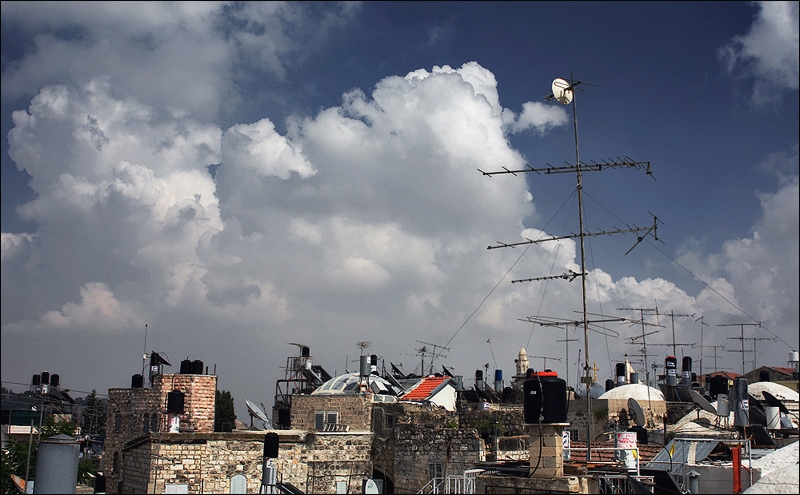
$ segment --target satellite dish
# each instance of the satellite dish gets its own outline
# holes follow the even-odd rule
[[[641,406],[633,397],[628,399],[628,415],[633,421],[636,425],[641,427],[645,425],[645,417],[644,412]]]
[[[245,402],[251,419],[250,426],[252,428],[254,428],[253,422],[253,418],[256,417],[266,425],[269,425],[269,420],[263,410],[258,406],[245,398]]]
[[[556,78],[552,84],[552,89],[554,98],[561,104],[566,105],[572,102],[574,90],[572,88],[569,82],[561,78]]]
[[[769,407],[778,407],[781,412],[788,415],[790,414],[788,408],[784,405],[782,401],[767,391],[763,391],[762,394]]]
[[[693,390],[689,389],[689,393],[691,397],[693,402],[703,410],[713,415],[717,415],[717,409],[713,406],[704,398],[697,392]]]
[[[380,489],[374,479],[367,479],[363,481],[362,493],[367,494],[377,494],[381,493]]]

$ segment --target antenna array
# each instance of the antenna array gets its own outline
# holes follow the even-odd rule
[[[632,248],[628,252],[650,234],[658,241],[656,229],[659,220],[653,215],[653,225],[647,229],[630,226],[626,229],[617,228],[610,231],[587,232],[584,227],[582,173],[599,171],[609,168],[622,168],[643,170],[653,178],[649,162],[639,162],[627,157],[613,161],[606,160],[601,163],[593,162],[589,163],[581,161],[579,155],[577,113],[575,95],[577,86],[584,83],[574,80],[571,74],[570,81],[560,78],[555,79],[552,84],[552,94],[544,99],[555,100],[563,105],[572,104],[575,147],[575,164],[565,162],[566,166],[554,166],[549,164],[542,168],[534,168],[528,165],[526,169],[512,170],[502,166],[502,170],[489,172],[478,169],[484,176],[492,177],[493,175],[527,173],[532,172],[540,174],[575,173],[577,181],[579,220],[579,233],[558,237],[554,236],[536,240],[528,239],[524,242],[514,243],[506,243],[498,242],[498,246],[489,246],[488,249],[502,248],[577,237],[580,241],[580,250],[581,262],[580,273],[573,272],[553,277],[541,277],[516,281],[518,282],[562,278],[570,281],[580,276],[582,283],[582,322],[575,322],[576,326],[580,323],[584,330],[584,375],[580,381],[586,385],[587,409],[587,417],[591,418],[591,386],[593,382],[590,372],[593,368],[589,366],[589,342],[588,338],[589,326],[586,297],[585,237],[633,232],[641,234]],[[587,420],[587,462],[591,460],[591,422]],[[543,322],[528,317],[528,321],[542,325],[561,326],[569,321]],[[614,319],[620,321],[625,319]]]

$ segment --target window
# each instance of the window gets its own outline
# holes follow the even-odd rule
[[[327,425],[332,425],[338,423],[338,411],[315,411],[315,431],[324,431]]]
[[[394,415],[392,414],[386,414],[385,417],[386,428],[393,428],[394,420]]]
[[[159,430],[159,417],[158,413],[153,413],[151,416],[151,423],[150,430],[154,432],[158,432]]]
[[[117,474],[119,474],[119,470],[120,458],[119,452],[114,452],[113,456],[112,473]]]
[[[122,414],[116,411],[115,416],[115,432],[120,432],[122,429]]]
[[[247,494],[247,478],[241,474],[237,474],[232,476],[230,482],[230,494]]]
[[[444,475],[444,467],[443,463],[439,462],[430,462],[429,465],[429,471],[430,479],[438,478],[442,479]]]
[[[337,424],[338,422],[338,413],[335,411],[329,411],[327,412],[326,423],[329,424]]]
[[[150,429],[150,418],[149,414],[144,414],[143,419],[143,433],[148,433]]]

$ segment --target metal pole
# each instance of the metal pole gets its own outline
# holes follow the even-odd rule
[[[582,186],[582,176],[580,167],[579,150],[579,140],[575,91],[574,92],[575,81],[571,71],[571,78],[570,82],[573,93],[572,106],[573,104],[573,117],[576,163],[577,184],[579,211],[579,231],[581,262],[582,298],[582,307],[583,321],[585,358],[584,365],[585,375],[584,380],[586,385],[587,397],[587,462],[591,460],[591,421],[592,417],[591,404],[591,380],[589,371],[588,312],[587,314],[585,263],[585,237],[583,213]]]
[[[25,484],[26,494],[27,492],[27,486],[29,478],[30,461],[32,445],[32,439],[33,433],[34,421],[32,418],[30,424],[29,439],[29,443],[27,457]]]

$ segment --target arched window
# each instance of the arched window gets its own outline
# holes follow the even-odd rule
[[[150,418],[149,414],[145,413],[143,417],[143,423],[142,421],[143,427],[143,433],[148,433],[150,429]]]
[[[241,474],[237,474],[232,476],[230,482],[230,494],[247,494],[247,478]]]
[[[119,465],[120,457],[119,452],[114,452],[113,459],[112,469],[112,473],[117,474],[119,473]]]
[[[158,432],[159,430],[159,414],[154,412],[151,416],[151,425],[150,429],[154,432]]]

